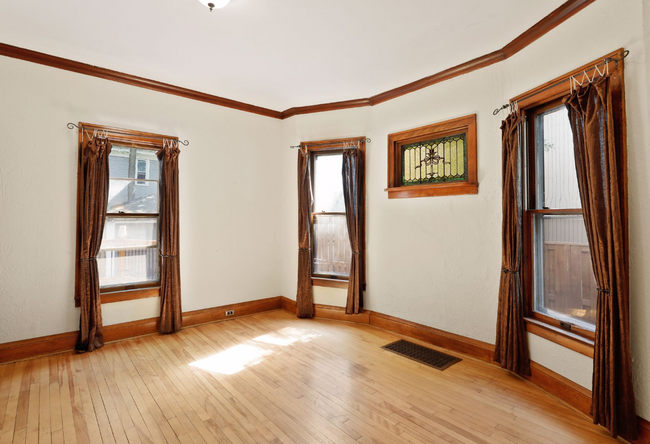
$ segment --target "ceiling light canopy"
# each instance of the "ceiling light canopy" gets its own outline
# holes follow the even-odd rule
[[[214,9],[219,9],[224,7],[228,4],[230,0],[199,0],[201,3],[208,7],[211,11]]]

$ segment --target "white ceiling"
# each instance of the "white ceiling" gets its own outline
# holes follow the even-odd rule
[[[368,97],[419,79],[500,48],[562,4],[565,0],[234,0],[227,6],[212,13],[197,0],[0,0],[0,42],[99,66],[281,111],[291,107]]]

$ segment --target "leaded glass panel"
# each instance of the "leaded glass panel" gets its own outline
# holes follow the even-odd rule
[[[466,133],[454,135],[402,146],[402,186],[436,183],[467,181],[467,176]]]

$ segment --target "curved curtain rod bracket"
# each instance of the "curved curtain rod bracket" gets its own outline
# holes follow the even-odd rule
[[[66,125],[68,129],[72,129],[85,130],[83,126],[79,126],[71,122],[70,122]],[[187,140],[183,140],[179,138],[177,142],[181,144],[184,146],[189,146],[190,142]],[[103,131],[104,137],[108,137],[108,131],[104,130]],[[97,130],[95,129],[93,133],[93,137],[97,134]],[[154,138],[161,139],[165,139],[161,137],[156,137]]]
[[[601,77],[604,75],[609,74],[609,63],[613,61],[618,67],[618,62],[623,60],[629,56],[630,51],[626,49],[623,52],[620,58],[614,57],[610,57],[604,58],[602,62],[589,69],[589,70],[594,69]],[[579,82],[573,75],[569,79],[571,91],[574,89],[574,82],[580,86],[586,79],[591,83],[597,76],[595,71],[591,79],[590,79],[585,69],[583,72],[582,82]],[[519,100],[526,99],[549,89],[564,81],[563,80],[541,90],[531,94]],[[510,104],[506,104],[492,111],[495,116],[504,109],[510,107]],[[601,66],[605,66],[602,73],[599,68]]]
[[[320,144],[314,144],[304,145],[302,144],[294,146],[291,146],[288,148],[292,149],[301,148],[309,146],[329,145],[334,145],[331,143],[322,143]],[[369,138],[363,138],[352,141],[347,143],[355,142],[364,141],[367,143],[371,143],[371,139]]]

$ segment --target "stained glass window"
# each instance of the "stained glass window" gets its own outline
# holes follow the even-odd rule
[[[467,181],[466,133],[454,135],[402,146],[402,186],[460,181]]]
[[[386,189],[389,199],[400,198],[478,194],[477,161],[476,115],[474,114],[387,135],[388,137],[388,185]]]

